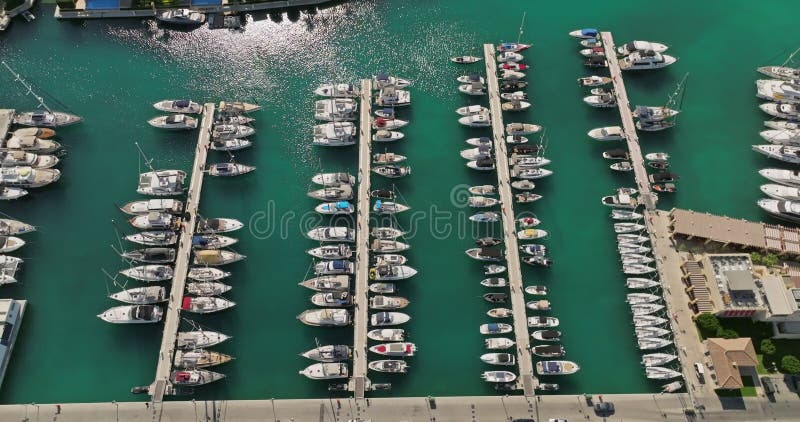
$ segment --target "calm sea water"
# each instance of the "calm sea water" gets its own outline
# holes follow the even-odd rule
[[[115,304],[106,297],[110,284],[100,269],[113,273],[125,266],[109,246],[118,244],[114,226],[129,231],[116,205],[135,199],[135,184],[141,164],[134,142],[138,142],[158,168],[189,168],[195,134],[157,132],[145,123],[157,113],[149,105],[163,98],[187,97],[200,101],[239,99],[260,103],[254,149],[235,154],[238,161],[258,166],[257,173],[235,180],[206,180],[201,210],[204,215],[234,217],[253,224],[250,231],[239,232],[237,250],[250,258],[231,267],[233,290],[227,295],[238,307],[224,313],[194,319],[235,337],[217,349],[238,358],[220,369],[228,379],[198,391],[201,398],[236,399],[321,397],[327,394],[324,384],[301,378],[296,372],[310,363],[297,355],[320,342],[351,342],[351,330],[312,329],[297,322],[294,317],[308,307],[311,292],[295,285],[308,275],[310,259],[303,251],[315,246],[300,235],[319,221],[306,214],[316,203],[305,196],[310,176],[321,170],[356,170],[356,148],[326,152],[309,146],[314,86],[332,79],[353,81],[384,69],[414,80],[412,109],[403,112],[412,122],[394,151],[409,156],[415,173],[396,187],[416,214],[400,216],[399,225],[414,231],[408,258],[420,275],[402,283],[400,294],[411,299],[409,332],[420,349],[406,377],[370,377],[393,382],[392,395],[468,395],[494,393],[479,377],[483,350],[478,325],[487,321],[480,266],[462,253],[477,235],[463,219],[469,213],[451,200],[458,185],[492,183],[495,175],[477,175],[457,156],[465,138],[489,133],[459,127],[453,110],[470,102],[456,91],[455,77],[468,71],[446,61],[451,55],[480,54],[482,42],[515,41],[522,14],[528,12],[523,40],[536,44],[527,54],[534,109],[520,118],[547,126],[548,151],[555,175],[536,184],[544,199],[518,210],[535,212],[552,235],[546,242],[556,263],[551,270],[524,269],[526,284],[548,284],[554,315],[560,318],[568,358],[583,366],[578,374],[558,379],[564,393],[632,393],[653,391],[658,387],[644,378],[632,333],[607,210],[598,200],[617,186],[630,183],[629,175],[613,175],[598,154],[610,146],[592,144],[584,133],[594,127],[619,123],[615,110],[593,110],[584,105],[574,78],[587,74],[568,31],[586,25],[612,30],[618,43],[635,38],[665,41],[680,61],[668,70],[625,77],[632,103],[660,105],[686,72],[690,73],[680,125],[665,134],[641,134],[644,151],[668,151],[681,178],[679,193],[661,202],[662,209],[678,206],[757,220],[758,168],[773,164],[749,151],[763,120],[754,97],[755,66],[780,63],[797,46],[776,34],[792,33],[795,22],[788,1],[775,1],[769,9],[752,2],[663,3],[655,16],[631,0],[595,4],[504,2],[501,14],[479,1],[393,1],[351,1],[293,21],[263,19],[250,23],[243,33],[201,29],[190,32],[164,30],[145,20],[56,22],[49,7],[40,8],[35,24],[16,23],[0,39],[0,56],[47,94],[52,108],[65,108],[85,117],[85,123],[58,131],[68,150],[59,184],[37,191],[26,200],[0,205],[3,212],[41,227],[17,255],[27,259],[21,285],[1,290],[2,297],[26,298],[30,303],[0,398],[3,403],[131,400],[130,387],[152,382],[162,326],[111,326],[94,315]],[[34,107],[7,75],[0,72],[0,105],[20,109]],[[218,153],[211,160],[228,160]]]

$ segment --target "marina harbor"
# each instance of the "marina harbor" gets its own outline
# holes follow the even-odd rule
[[[651,12],[628,0],[591,8],[584,4],[508,2],[498,14],[476,0],[457,3],[348,0],[233,1],[8,0],[0,5],[0,402],[0,420],[235,421],[501,421],[516,422],[619,421],[794,421],[800,412],[800,48],[792,37],[794,3],[778,0],[768,8],[736,0],[722,8],[679,0]]]

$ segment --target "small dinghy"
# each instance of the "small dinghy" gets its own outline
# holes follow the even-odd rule
[[[398,341],[403,341],[405,337],[405,331],[402,329],[376,329],[367,332],[367,337],[372,340],[379,341],[389,342]]]
[[[496,318],[508,318],[513,316],[513,312],[511,309],[505,308],[494,308],[486,312],[489,317]]]
[[[488,338],[484,340],[485,347],[490,350],[499,350],[511,348],[515,345],[514,341],[510,339],[501,337],[495,337],[493,338]]]
[[[493,365],[512,366],[516,364],[515,356],[510,353],[489,353],[481,355],[480,359],[485,363]]]
[[[249,173],[255,170],[256,167],[239,163],[227,162],[222,163],[214,163],[208,166],[207,171],[210,176],[228,177],[237,176]]]
[[[524,290],[526,294],[537,295],[546,295],[548,290],[546,286],[527,286]]]
[[[463,64],[472,64],[482,60],[482,58],[474,56],[470,56],[466,55],[468,56],[459,56],[450,58],[450,61],[454,63]]]
[[[509,324],[501,323],[490,323],[488,324],[482,324],[479,328],[480,333],[485,335],[502,334],[509,333],[513,331],[513,327]]]

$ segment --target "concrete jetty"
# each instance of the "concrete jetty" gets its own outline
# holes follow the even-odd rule
[[[371,106],[372,84],[370,79],[363,79],[361,83],[360,105],[359,158],[356,229],[355,291],[354,296],[355,307],[353,320],[354,328],[353,369],[348,387],[353,392],[356,399],[364,399],[366,390],[370,389],[370,382],[367,376],[367,335],[369,320],[368,285],[368,275],[370,263],[369,252],[370,175],[371,151]]]
[[[185,291],[186,278],[191,260],[192,239],[197,221],[197,213],[199,205],[208,150],[210,144],[215,108],[214,103],[205,103],[203,109],[203,113],[187,197],[185,211],[186,218],[180,235],[170,296],[165,312],[164,327],[159,353],[155,378],[148,391],[154,403],[162,402],[164,395],[172,394],[172,386],[169,380],[180,321],[182,299]]]
[[[533,396],[537,382],[533,374],[533,368],[527,322],[526,307],[520,264],[518,243],[516,235],[516,221],[513,209],[514,197],[511,191],[508,157],[504,133],[505,128],[503,123],[495,56],[495,48],[493,44],[484,44],[485,60],[492,128],[495,150],[499,195],[502,202],[502,217],[509,284],[517,351],[517,360],[519,371],[518,384],[522,389],[525,396]]]
[[[639,143],[634,121],[623,79],[617,58],[613,37],[610,32],[601,32],[601,38],[614,88],[617,105],[621,118],[623,130],[625,136],[630,157],[630,161],[633,167],[639,193],[639,199],[647,210],[655,210],[657,197],[652,194],[644,161]]]
[[[13,121],[14,113],[15,115],[15,110],[11,109],[0,109],[0,140],[6,139],[9,129]]]

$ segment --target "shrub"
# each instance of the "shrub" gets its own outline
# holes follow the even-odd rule
[[[760,350],[762,354],[767,355],[771,355],[775,353],[776,351],[776,347],[774,343],[769,339],[763,339],[760,344]]]
[[[800,359],[792,355],[785,355],[781,360],[781,369],[786,373],[796,374],[800,373]]]
[[[726,339],[732,339],[739,338],[739,336],[738,332],[732,329],[725,329],[720,327],[715,334],[719,337]]]
[[[696,318],[696,322],[701,329],[708,333],[712,333],[717,331],[721,329],[721,325],[716,315],[708,313],[703,313]]]

